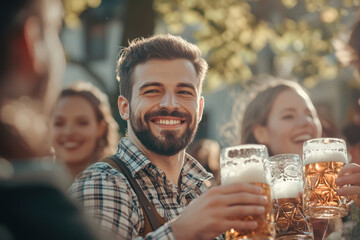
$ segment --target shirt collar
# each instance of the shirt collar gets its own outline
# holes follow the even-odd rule
[[[116,156],[120,158],[126,164],[130,171],[133,177],[134,177],[136,173],[143,169],[150,164],[152,164],[150,160],[130,141],[126,138],[122,138],[119,144],[117,149]]]

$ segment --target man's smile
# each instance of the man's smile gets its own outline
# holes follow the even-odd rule
[[[183,125],[186,121],[185,119],[181,118],[174,117],[170,116],[168,117],[160,116],[158,117],[154,117],[150,119],[149,120],[149,121],[162,128],[177,128],[183,126]]]

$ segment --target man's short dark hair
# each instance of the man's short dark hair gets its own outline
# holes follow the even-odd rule
[[[158,35],[148,38],[142,38],[133,40],[129,45],[129,47],[122,49],[117,65],[117,79],[119,82],[120,95],[124,96],[129,102],[131,102],[133,81],[132,82],[131,76],[134,69],[137,64],[144,63],[151,59],[166,59],[171,60],[180,58],[189,60],[193,65],[196,71],[200,92],[201,90],[203,81],[208,68],[208,64],[201,56],[199,48],[195,45],[178,36],[173,36],[168,34],[166,35]]]

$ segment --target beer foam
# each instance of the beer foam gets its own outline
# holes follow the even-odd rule
[[[262,164],[258,164],[254,163],[255,164],[249,164],[245,167],[233,166],[228,166],[221,169],[221,176],[222,184],[241,183],[265,183],[270,184],[268,180],[266,178],[264,170]]]
[[[318,152],[311,152],[308,156],[304,157],[304,160],[303,165],[311,164],[319,162],[342,162],[346,164],[347,164],[347,159],[346,155],[342,152],[332,152],[320,151]]]
[[[303,182],[298,180],[299,181],[294,181],[290,180],[292,181],[278,181],[272,184],[272,195],[274,199],[287,198],[297,198],[299,197],[299,193],[303,193]]]

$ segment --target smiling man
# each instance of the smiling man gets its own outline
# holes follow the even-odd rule
[[[231,228],[242,229],[255,229],[258,225],[252,221],[244,222],[234,217],[260,214],[264,212],[264,205],[268,200],[260,194],[262,190],[253,185],[237,184],[215,187],[205,192],[206,188],[204,181],[212,177],[198,162],[184,151],[194,137],[203,112],[204,100],[201,95],[202,85],[208,66],[197,47],[181,38],[169,35],[162,35],[133,41],[128,48],[123,49],[117,66],[118,78],[120,85],[120,96],[118,100],[119,111],[122,118],[127,121],[129,135],[120,141],[116,155],[109,159],[94,164],[78,176],[70,190],[71,195],[83,202],[84,209],[94,218],[98,220],[100,227],[112,233],[119,239],[131,239],[144,237],[146,239],[212,239]],[[114,162],[118,162],[119,168]]]

